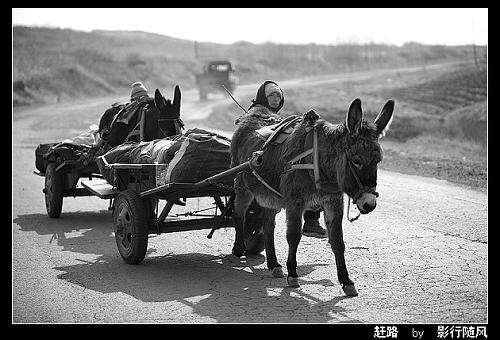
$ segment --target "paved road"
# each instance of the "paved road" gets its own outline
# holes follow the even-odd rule
[[[373,323],[458,323],[487,322],[487,198],[485,193],[460,187],[445,181],[379,170],[378,208],[354,223],[344,222],[347,266],[360,294],[356,299],[344,296],[336,278],[335,262],[326,240],[303,237],[298,254],[298,269],[302,286],[297,289],[286,288],[286,279],[272,278],[266,269],[264,255],[236,258],[230,255],[235,230],[219,230],[210,241],[206,237],[208,230],[149,236],[147,258],[139,265],[133,266],[123,263],[115,246],[111,215],[107,210],[108,202],[94,197],[65,198],[61,218],[52,220],[46,216],[42,191],[44,179],[34,175],[34,150],[37,144],[75,136],[96,121],[101,112],[116,98],[104,98],[16,110],[13,117],[13,167],[12,290],[13,322],[181,322],[310,322],[327,323],[350,322]],[[190,113],[193,120],[205,115],[202,104],[196,102],[196,92],[184,92],[182,113],[189,128]],[[278,259],[285,263],[286,249],[284,213],[279,213],[276,239]],[[191,200],[193,206],[203,205],[207,199]],[[225,100],[216,96],[208,104]]]

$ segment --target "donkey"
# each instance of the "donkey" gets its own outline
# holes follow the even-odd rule
[[[164,98],[159,89],[155,90],[154,98],[149,98],[145,101],[148,104],[147,109],[143,114],[145,114],[143,132],[144,130],[144,141],[148,141],[173,135],[180,134],[184,124],[180,116],[180,111],[181,93],[178,84],[174,90],[174,97],[173,102]],[[100,120],[99,127],[100,136],[107,139],[107,144],[111,147],[121,144],[125,141],[127,137],[137,125],[141,123],[139,114],[135,114],[128,124],[121,122],[113,122],[115,116],[121,109],[113,107],[105,111]],[[105,127],[108,131],[105,133]]]
[[[342,229],[343,209],[343,192],[352,198],[361,213],[366,214],[376,208],[377,165],[382,159],[382,150],[378,141],[393,120],[394,101],[388,101],[372,124],[364,119],[360,99],[356,99],[351,104],[348,110],[345,122],[341,124],[332,124],[320,118],[318,114],[312,110],[302,116],[302,120],[295,126],[291,135],[280,144],[266,143],[255,130],[261,125],[262,116],[247,115],[242,117],[235,130],[231,144],[232,166],[246,162],[258,150],[265,148],[260,157],[260,166],[253,166],[239,173],[235,179],[235,204],[233,216],[236,230],[236,235],[233,248],[233,254],[239,257],[245,250],[245,212],[254,198],[264,208],[263,223],[267,265],[274,277],[284,277],[283,271],[276,258],[274,240],[275,217],[282,207],[286,209],[288,256],[286,264],[288,273],[287,282],[290,287],[300,287],[297,271],[296,252],[301,239],[302,217],[305,210],[323,208],[331,248],[335,256],[338,279],[342,286],[344,293],[350,296],[358,296],[357,291],[348,274],[344,254],[345,248]],[[303,152],[310,144],[311,134],[314,138],[312,151]],[[303,164],[311,153],[314,165]]]

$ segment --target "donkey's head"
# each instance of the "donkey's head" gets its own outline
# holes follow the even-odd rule
[[[360,99],[355,99],[351,104],[347,113],[346,120],[347,135],[345,137],[345,143],[342,151],[339,155],[338,163],[338,182],[341,189],[351,197],[356,204],[361,213],[366,214],[375,209],[377,202],[378,193],[376,192],[377,178],[377,165],[382,159],[382,150],[377,139],[385,134],[385,132],[392,120],[394,107],[394,101],[388,101],[376,118],[373,123],[367,122],[363,117]]]
[[[181,91],[177,84],[174,90],[174,96],[173,101],[165,99],[164,97],[158,89],[155,90],[154,103],[159,112],[158,121],[158,125],[164,136],[170,136],[175,135],[181,133],[181,128],[183,128],[184,124],[180,116]]]

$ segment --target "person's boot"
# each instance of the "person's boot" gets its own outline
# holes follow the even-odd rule
[[[326,229],[322,228],[319,223],[320,211],[307,211],[304,213],[304,217],[303,234],[304,236],[320,238],[327,238],[327,233]]]

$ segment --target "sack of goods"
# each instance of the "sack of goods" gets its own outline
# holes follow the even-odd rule
[[[100,139],[98,131],[98,126],[95,124],[91,124],[88,131],[72,138],[65,139],[59,142],[39,144],[35,150],[35,166],[41,173],[45,173],[48,162],[54,162],[59,165],[66,160],[79,160],[89,152],[91,148],[95,146],[99,141]],[[94,167],[96,172],[95,164],[92,162],[89,167]]]
[[[125,143],[114,148],[96,159],[99,169],[108,182],[113,185],[114,177],[111,169],[104,169],[104,162],[99,158],[104,157],[107,163],[113,163],[158,164],[156,171],[156,186],[172,183],[195,183],[229,169],[231,160],[230,151],[230,139],[215,133],[201,129],[193,128],[180,135],[154,140],[150,142],[135,143],[131,142]],[[218,182],[223,185],[232,186],[234,177],[229,175]]]

